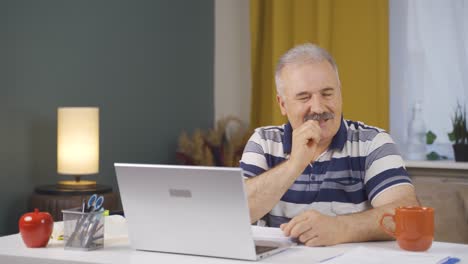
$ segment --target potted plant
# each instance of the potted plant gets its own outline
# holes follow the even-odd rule
[[[454,142],[453,146],[455,159],[457,161],[468,161],[468,133],[466,119],[466,106],[462,107],[458,102],[454,114],[452,118],[453,131],[448,134],[450,141]]]

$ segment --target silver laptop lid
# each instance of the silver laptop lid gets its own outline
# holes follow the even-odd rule
[[[256,260],[256,256],[250,223],[249,212],[243,183],[242,172],[239,168],[188,166],[131,164],[115,163],[116,174],[123,207],[128,223],[130,244],[136,249],[240,259]]]

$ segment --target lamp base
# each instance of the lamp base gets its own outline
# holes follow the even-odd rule
[[[110,193],[113,191],[111,186],[104,185],[100,184],[95,184],[97,185],[93,187],[88,189],[72,189],[60,188],[56,182],[55,184],[39,186],[35,188],[35,193],[43,195],[47,195],[72,196],[76,196],[91,195],[95,193],[97,194],[101,194]],[[71,208],[73,206],[71,206],[67,208]]]
[[[86,189],[95,188],[96,186],[96,181],[93,181],[81,180],[79,181],[59,181],[57,184],[57,188],[63,189],[82,190]]]

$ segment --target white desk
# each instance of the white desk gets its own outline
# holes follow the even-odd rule
[[[30,249],[25,247],[19,235],[12,235],[10,236],[0,237],[0,263],[35,263],[39,264],[46,263],[113,263],[120,264],[171,263],[185,264],[186,263],[240,263],[243,261],[225,259],[194,256],[151,252],[137,251],[130,248],[127,239],[105,240],[105,248],[99,250],[86,252],[82,251],[72,251],[63,249],[63,243],[55,243],[49,244],[47,248]],[[320,260],[339,254],[354,248],[360,245],[377,249],[382,248],[401,251],[393,240],[389,242],[377,242],[344,244],[331,247],[310,248],[302,246],[297,246],[280,253],[264,259],[259,262],[266,263],[316,263]],[[459,257],[462,263],[468,263],[468,245],[438,242],[434,242],[428,253],[437,254],[442,254]],[[245,263],[254,263],[256,262],[245,261]]]

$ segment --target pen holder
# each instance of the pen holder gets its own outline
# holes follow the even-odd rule
[[[104,216],[103,211],[87,212],[82,212],[80,208],[75,208],[67,210],[62,210],[64,225],[64,233],[65,249],[83,250],[86,251],[98,249],[104,247]]]

